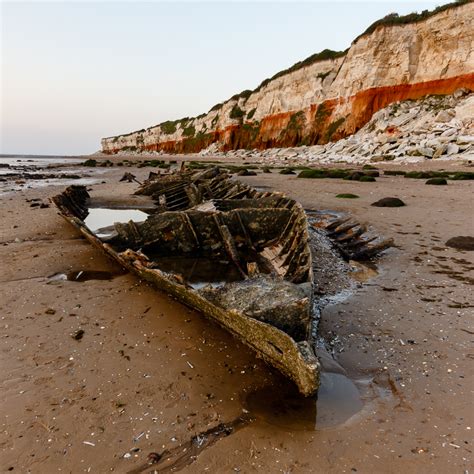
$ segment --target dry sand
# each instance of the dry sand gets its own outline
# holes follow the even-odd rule
[[[25,199],[49,197],[63,190],[65,185],[22,190],[0,196],[0,227],[1,401],[1,472],[154,472],[146,463],[148,454],[170,450],[174,469],[163,464],[157,472],[266,473],[463,473],[472,471],[473,398],[472,363],[474,358],[472,316],[473,252],[457,250],[444,246],[449,237],[474,234],[472,204],[473,181],[450,181],[448,186],[425,186],[424,181],[382,176],[375,184],[338,180],[303,180],[273,173],[244,178],[250,184],[280,190],[299,200],[306,208],[350,211],[359,221],[370,224],[382,235],[395,238],[396,246],[378,260],[378,275],[358,287],[353,294],[324,308],[319,333],[333,349],[337,363],[329,361],[319,401],[302,401],[292,395],[288,382],[255,357],[254,353],[204,317],[119,269],[83,239],[57,215],[55,208],[32,208]],[[113,168],[100,175],[101,183],[90,186],[94,197],[132,193],[137,184],[117,183],[124,169]],[[67,281],[50,279],[53,274],[85,270],[112,272],[111,280]],[[371,202],[390,195],[403,199],[408,206],[394,209],[370,207]],[[222,423],[234,423],[236,430],[225,429],[187,445],[193,437]],[[357,193],[361,199],[336,199],[336,193]],[[345,373],[359,393],[333,375]],[[131,169],[140,179],[147,176],[149,168]],[[81,341],[70,337],[79,329],[85,330]],[[341,423],[354,410],[356,415]]]

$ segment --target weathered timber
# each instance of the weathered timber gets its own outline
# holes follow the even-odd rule
[[[112,237],[99,239],[84,223],[89,205],[87,190],[80,187],[69,188],[53,199],[63,217],[74,226],[93,244],[105,252],[123,266],[216,321],[253,349],[265,360],[293,380],[302,394],[309,396],[315,393],[319,384],[319,364],[309,341],[310,337],[313,291],[312,259],[308,243],[309,237],[305,212],[299,203],[279,193],[260,193],[243,184],[231,179],[228,174],[214,168],[199,173],[186,171],[171,175],[155,177],[142,185],[138,193],[150,195],[157,203],[156,212],[143,222],[117,223]],[[222,275],[214,275],[214,283],[196,284],[185,276],[186,272],[167,268],[170,259],[206,259],[229,269]],[[238,276],[229,279],[230,272]]]

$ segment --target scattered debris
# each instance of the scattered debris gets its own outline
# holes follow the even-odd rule
[[[126,172],[119,181],[122,182],[127,182],[132,183],[130,182],[135,182],[139,184],[143,184],[141,182],[136,179],[136,176],[129,172]]]
[[[71,335],[72,338],[79,341],[80,340],[83,338],[85,331],[83,329],[79,329],[72,334]]]

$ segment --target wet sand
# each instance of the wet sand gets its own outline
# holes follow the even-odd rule
[[[323,309],[319,330],[335,358],[327,356],[319,402],[302,400],[294,394],[290,385],[224,330],[130,274],[126,274],[81,238],[56,212],[55,208],[30,207],[32,197],[45,201],[69,184],[23,190],[1,196],[0,259],[0,302],[2,350],[0,469],[7,472],[154,472],[146,463],[149,453],[168,453],[156,466],[157,472],[214,472],[325,473],[330,472],[439,473],[472,471],[472,380],[472,316],[473,252],[456,250],[443,245],[451,236],[474,235],[472,212],[473,181],[450,181],[448,186],[425,186],[425,181],[383,176],[372,184],[333,179],[303,180],[275,173],[239,178],[253,185],[280,190],[299,200],[308,209],[345,210],[386,237],[393,237],[397,245],[378,260],[378,275],[362,284],[347,299],[341,298]],[[117,183],[125,169],[99,169],[101,182],[90,186],[92,196],[106,200],[117,193],[125,195],[138,187],[133,183]],[[404,199],[406,208],[375,208],[369,204],[387,195]],[[98,279],[66,280],[56,275],[82,271],[107,272]],[[148,175],[149,168],[126,168],[141,180]],[[358,193],[359,199],[337,199],[339,193]]]

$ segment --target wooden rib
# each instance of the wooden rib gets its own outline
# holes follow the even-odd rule
[[[287,271],[287,269],[284,264],[284,260],[281,255],[282,247],[280,243],[271,247],[266,247],[260,252],[260,256],[264,258],[270,263],[272,267],[279,276],[284,277]]]
[[[187,213],[183,212],[184,213],[180,213],[181,217],[193,236],[194,239],[197,247],[198,248],[201,246],[195,230],[193,225]]]
[[[244,278],[248,278],[246,274],[243,270],[240,264],[238,253],[235,244],[235,242],[227,226],[222,223],[218,214],[214,214],[213,217],[223,241],[225,250],[229,256],[238,269],[241,274]]]

